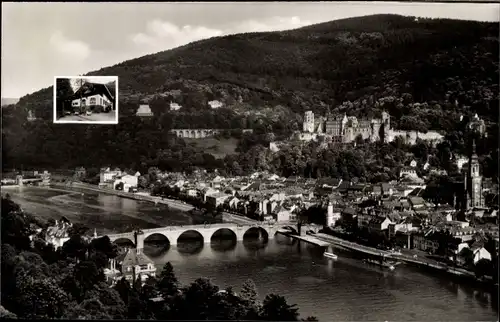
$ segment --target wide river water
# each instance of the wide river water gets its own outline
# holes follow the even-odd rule
[[[256,282],[261,298],[270,293],[284,295],[289,303],[298,305],[302,317],[313,315],[323,322],[342,321],[498,321],[498,298],[486,291],[453,281],[447,278],[402,265],[392,272],[364,264],[346,254],[340,253],[337,261],[328,260],[322,257],[323,249],[312,245],[297,242],[287,237],[278,235],[265,244],[255,240],[236,243],[228,240],[218,240],[208,244],[192,242],[164,248],[147,245],[144,251],[156,262],[159,271],[164,263],[171,262],[179,279],[186,284],[199,277],[207,277],[220,287],[232,286],[238,292],[242,283],[249,278]],[[94,229],[100,234],[108,232],[123,232],[135,227],[146,228],[164,225],[191,223],[188,215],[166,209],[147,202],[142,202],[99,193],[74,193],[30,187],[18,188],[6,188],[2,193],[8,192],[13,200],[21,205],[25,210],[46,218],[58,219],[63,215],[73,222],[81,222]]]

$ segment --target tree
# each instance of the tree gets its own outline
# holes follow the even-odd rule
[[[75,235],[84,236],[89,232],[89,227],[86,226],[86,225],[79,223],[74,223],[68,230],[68,234],[70,238]]]
[[[85,259],[88,245],[86,241],[79,235],[72,235],[70,239],[63,244],[61,253],[65,257],[74,258],[80,261]]]
[[[109,259],[104,253],[97,251],[98,252],[94,252],[89,256],[89,260],[95,263],[95,264],[98,269],[103,269],[107,266]]]
[[[493,272],[493,268],[492,261],[487,259],[483,258],[476,262],[476,263],[474,267],[474,270],[477,277],[482,277],[488,275],[494,277],[492,276],[498,272]]]
[[[298,321],[299,314],[296,305],[289,305],[284,297],[274,294],[270,294],[264,299],[260,315],[261,319],[269,321]]]
[[[124,277],[118,281],[115,285],[114,288],[118,293],[125,304],[128,304],[130,290],[131,290],[130,284]]]
[[[142,299],[140,295],[140,291],[137,291],[136,288],[131,288],[129,295],[127,309],[127,315],[128,319],[151,319],[152,312],[148,312],[146,302]]]
[[[164,266],[158,278],[157,288],[160,293],[164,299],[168,299],[168,298],[177,294],[179,290],[179,283],[173,269],[173,267],[169,261]]]
[[[157,296],[157,291],[156,286],[158,282],[155,276],[148,276],[141,290],[142,294],[146,299],[150,299]]]
[[[258,318],[259,313],[261,305],[258,298],[258,293],[257,288],[255,284],[252,279],[247,279],[243,284],[239,296],[243,302],[246,310],[245,315],[245,319],[254,320]]]
[[[459,254],[461,258],[464,262],[466,266],[472,266],[473,264],[474,256],[473,252],[470,248],[466,247],[464,247],[460,252]]]
[[[91,320],[110,320],[113,318],[106,312],[106,308],[100,300],[96,298],[86,299],[81,304],[71,305],[65,313],[63,318],[68,319]]]
[[[30,245],[31,243],[29,238],[30,234],[29,219],[22,211],[20,207],[11,200],[2,197],[1,202],[1,236],[2,244],[4,243],[9,244],[19,249],[26,250],[30,249]]]
[[[64,291],[59,287],[54,279],[36,279],[25,274],[22,279],[19,280],[18,288],[18,298],[17,302],[18,306],[18,314],[24,318],[33,319],[50,319],[62,317],[68,301],[68,297]]]
[[[245,301],[252,307],[253,307],[257,308],[259,303],[258,300],[258,293],[257,288],[255,284],[252,279],[248,279],[243,283],[240,294],[240,297]]]
[[[96,264],[92,261],[88,260],[89,261],[83,261],[77,264],[74,269],[74,278],[79,288],[84,295],[88,291],[92,289],[94,285],[104,281],[104,275],[102,269],[99,269]]]
[[[125,304],[116,290],[109,288],[109,286],[104,283],[98,283],[94,289],[95,293],[91,295],[91,299],[92,297],[96,298],[104,305],[106,313],[114,319],[125,319],[126,308]]]
[[[74,94],[70,81],[68,78],[58,78],[56,81],[56,109],[57,115],[58,117],[63,116],[69,106],[65,106],[67,100],[70,96]]]
[[[1,247],[1,274],[0,274],[2,290],[1,295],[1,303],[8,307],[13,307],[13,298],[16,288],[16,280],[14,270],[16,263],[16,250],[11,245],[7,244],[2,244]]]
[[[109,259],[115,258],[118,254],[118,249],[117,245],[111,242],[108,236],[105,236],[100,238],[94,239],[90,242],[89,249],[91,254],[95,252],[99,252],[103,254]]]
[[[180,318],[191,320],[199,320],[216,319],[219,315],[219,303],[220,297],[218,297],[219,288],[211,283],[208,279],[200,278],[194,281],[191,285],[185,288],[183,292],[183,296],[182,305],[178,313]]]
[[[217,306],[218,308],[218,313],[215,319],[220,320],[256,320],[258,316],[256,315],[252,316],[248,314],[248,308],[245,302],[239,297],[235,294],[231,287],[227,287],[225,291],[217,294],[216,298],[218,298]]]

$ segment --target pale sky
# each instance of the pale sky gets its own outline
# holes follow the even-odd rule
[[[26,3],[2,3],[2,47],[1,96],[7,98],[17,98],[52,85],[54,76],[65,75],[79,75],[141,56],[177,47],[194,41],[217,36],[243,32],[272,31],[298,28],[306,25],[351,17],[384,13],[400,14],[410,16],[487,21],[500,21],[500,4],[455,3],[337,2],[315,2],[207,3]]]

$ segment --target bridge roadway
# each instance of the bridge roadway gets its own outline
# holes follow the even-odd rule
[[[43,180],[43,178],[32,178],[24,179],[23,177],[22,182],[23,183],[27,183],[38,182],[42,182]]]
[[[136,247],[140,249],[144,248],[144,241],[149,237],[155,234],[162,235],[168,239],[170,245],[176,245],[179,238],[182,234],[188,231],[196,231],[202,236],[205,243],[210,243],[212,237],[218,230],[225,229],[232,231],[235,235],[237,241],[242,241],[245,234],[251,229],[258,228],[265,232],[268,238],[274,238],[274,235],[281,229],[287,229],[293,232],[297,232],[296,228],[294,224],[286,223],[257,223],[244,225],[232,223],[209,224],[201,225],[169,226],[165,227],[141,230],[142,233],[137,235],[137,242]],[[124,233],[107,235],[113,243],[119,239],[125,239],[129,240],[135,244],[135,239],[134,232],[128,232]],[[306,225],[303,229],[309,229]]]

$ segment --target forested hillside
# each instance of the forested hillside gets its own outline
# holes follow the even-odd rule
[[[300,126],[302,112],[310,109],[317,113],[324,113],[328,107],[334,112],[346,112],[351,115],[376,115],[385,109],[391,114],[394,128],[445,131],[452,137],[451,150],[464,151],[464,126],[460,124],[460,116],[476,113],[487,121],[491,141],[487,146],[498,146],[498,59],[499,53],[498,24],[448,20],[422,19],[392,15],[375,15],[328,22],[291,31],[241,34],[214,38],[128,61],[93,72],[87,75],[119,75],[120,124],[116,126],[98,126],[86,125],[72,126],[52,124],[52,89],[48,88],[21,98],[16,110],[3,111],[3,165],[11,167],[17,164],[61,167],[65,166],[113,164],[139,168],[147,166],[165,164],[166,160],[185,160],[190,165],[203,164],[204,157],[183,146],[183,142],[168,135],[169,128],[202,127],[227,128],[255,127],[262,137],[253,139],[252,145],[265,142],[270,138],[264,134],[271,131],[283,135]],[[149,102],[155,114],[154,120],[139,120],[134,114],[140,102]],[[224,102],[227,108],[214,111],[208,110],[207,101],[214,99]],[[268,108],[282,111],[274,118],[254,115]],[[42,121],[25,123],[27,109],[33,110]],[[169,101],[175,101],[184,107],[179,113],[168,112]],[[220,160],[215,166],[222,166],[226,161]],[[240,155],[244,160],[252,157]]]

